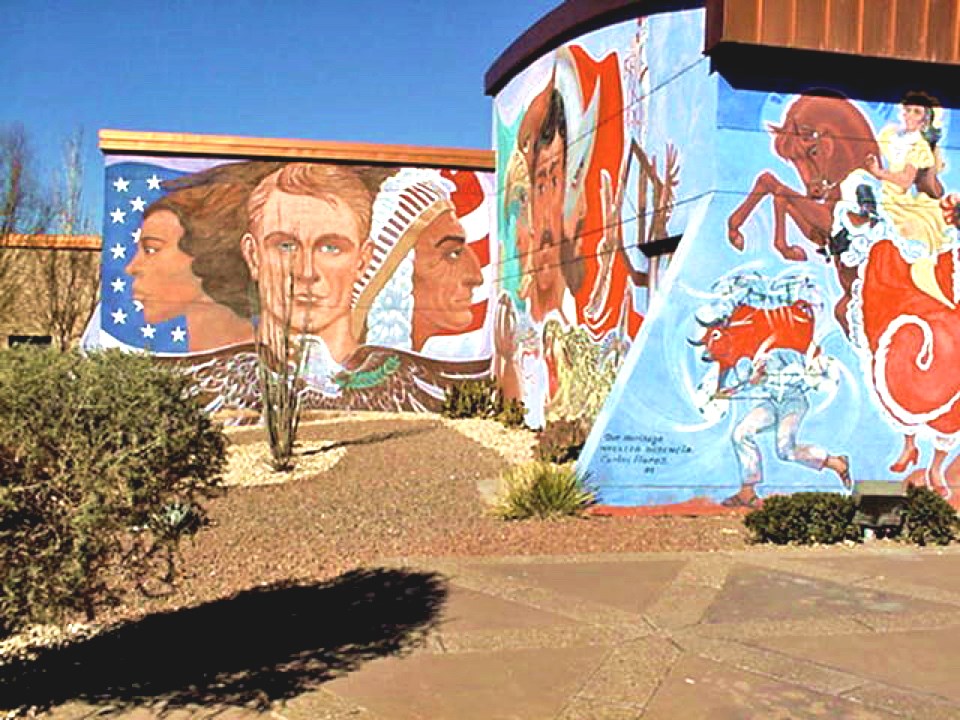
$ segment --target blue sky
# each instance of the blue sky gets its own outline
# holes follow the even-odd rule
[[[86,133],[86,202],[98,230],[102,214],[102,158],[95,144],[99,128],[207,133],[484,148],[491,147],[491,101],[483,93],[483,75],[496,57],[529,26],[558,4],[560,0],[282,0],[276,3],[248,0],[170,0],[160,3],[107,0],[9,0],[3,3],[4,38],[0,66],[4,89],[0,125],[18,122],[26,127],[45,173],[55,173],[63,140],[80,126]]]

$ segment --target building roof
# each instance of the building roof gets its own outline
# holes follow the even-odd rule
[[[542,55],[587,32],[628,19],[669,11],[703,7],[705,0],[567,0],[540,19],[511,44],[491,65],[484,77],[484,90],[487,95],[496,95],[509,81]]]
[[[239,136],[160,132],[142,132],[108,129],[100,129],[99,134],[99,146],[103,152],[112,154],[129,153],[144,155],[198,155],[203,156],[311,160],[368,164],[409,165],[428,167],[444,167],[492,172],[495,167],[494,153],[489,150],[308,140],[246,137]]]
[[[936,88],[942,99],[957,97],[955,73],[960,62],[960,0],[567,0],[532,25],[495,60],[483,78],[486,95],[495,95],[514,77],[542,55],[590,31],[632,18],[699,7],[706,7],[705,52],[711,56],[712,66],[737,86],[776,87],[789,91],[816,85],[849,87],[880,99],[903,92],[899,86],[884,92],[882,87],[903,76],[912,76],[914,85]]]

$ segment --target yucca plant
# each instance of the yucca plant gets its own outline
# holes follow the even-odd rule
[[[494,508],[495,515],[508,520],[534,518],[543,519],[579,515],[596,502],[595,493],[588,483],[588,476],[579,474],[573,465],[559,465],[543,462],[533,462],[510,468],[502,477],[502,489]]]

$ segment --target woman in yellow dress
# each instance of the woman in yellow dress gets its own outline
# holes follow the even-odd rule
[[[901,124],[886,126],[880,133],[878,139],[884,163],[872,155],[867,158],[865,169],[881,181],[881,200],[884,211],[893,223],[900,237],[898,247],[905,260],[911,264],[911,279],[918,289],[952,309],[956,307],[953,298],[948,298],[938,283],[935,274],[937,256],[953,244],[953,237],[938,204],[944,192],[937,176],[943,165],[936,146],[941,136],[939,107],[937,101],[925,93],[913,92],[907,94],[901,102]]]

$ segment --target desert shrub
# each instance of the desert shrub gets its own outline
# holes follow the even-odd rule
[[[503,519],[548,518],[579,515],[595,502],[595,493],[588,483],[586,477],[578,474],[572,465],[557,465],[541,462],[534,462],[513,467],[505,473],[502,479],[502,490],[494,509],[496,515]]]
[[[585,422],[581,420],[560,419],[549,423],[538,435],[536,450],[537,458],[543,461],[557,463],[564,463],[577,460],[589,434],[589,428]]]
[[[484,418],[493,416],[496,412],[496,398],[499,394],[495,381],[488,379],[482,380],[469,380],[453,384],[447,389],[441,411],[442,416],[453,418]]]
[[[765,499],[761,507],[750,512],[744,519],[745,526],[753,533],[756,542],[811,544],[818,543],[828,544],[848,540],[860,540],[860,530],[852,522],[856,509],[855,501],[850,497],[836,493],[822,492],[799,492],[790,495],[772,496]]]
[[[509,427],[520,427],[524,425],[524,406],[520,401],[505,398],[495,380],[489,378],[480,380],[469,380],[453,384],[447,389],[441,411],[442,416],[453,418],[486,418],[495,419]]]
[[[0,635],[32,622],[60,622],[71,613],[82,612],[91,619],[99,608],[119,602],[124,587],[154,588],[173,579],[179,539],[196,531],[206,518],[201,501],[217,492],[225,458],[225,439],[192,395],[188,379],[147,356],[111,351],[89,355],[26,349],[0,352]]]
[[[904,522],[901,535],[904,539],[922,546],[929,544],[946,545],[957,538],[960,522],[955,509],[937,493],[925,487],[908,487],[904,515]]]
[[[496,415],[496,419],[502,424],[507,427],[518,428],[525,426],[525,408],[522,402],[514,399],[503,399],[499,410]]]

